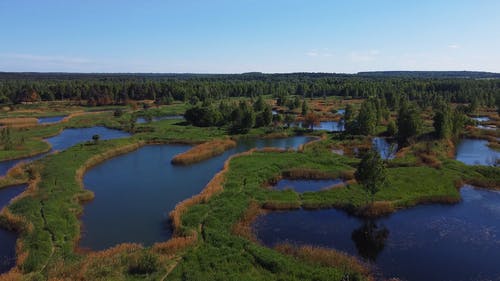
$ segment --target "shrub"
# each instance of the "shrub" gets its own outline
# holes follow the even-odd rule
[[[133,257],[129,266],[129,273],[134,274],[150,274],[156,271],[157,271],[159,265],[158,258],[155,254],[149,252],[145,252],[138,257]]]

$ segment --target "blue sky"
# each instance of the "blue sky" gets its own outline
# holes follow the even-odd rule
[[[375,70],[478,70],[500,72],[500,0],[324,0],[176,0],[136,0],[0,0],[0,71],[123,72],[167,72],[236,73],[252,71],[271,72],[352,72]]]

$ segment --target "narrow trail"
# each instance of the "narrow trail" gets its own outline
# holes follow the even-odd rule
[[[40,211],[40,213],[44,223],[44,225],[43,229],[49,233],[51,238],[51,252],[45,263],[40,269],[38,272],[39,273],[43,272],[47,266],[49,262],[49,260],[53,257],[55,250],[55,244],[56,238],[55,240],[55,235],[48,227],[48,226],[44,210],[44,203],[42,199],[40,202],[41,206]]]

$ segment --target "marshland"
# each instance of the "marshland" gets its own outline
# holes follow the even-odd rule
[[[297,74],[297,78],[316,84],[321,91],[305,90],[302,82],[281,75],[264,75],[287,89],[260,95],[250,92],[232,97],[230,86],[257,88],[265,85],[261,76],[230,75],[201,77],[186,75],[143,78],[159,88],[155,99],[138,91],[146,82],[129,81],[136,86],[125,101],[120,94],[105,96],[86,96],[79,100],[52,101],[40,96],[35,100],[27,99],[47,90],[45,78],[32,74],[30,90],[13,78],[16,74],[2,74],[2,92],[13,101],[2,108],[0,198],[1,280],[265,280],[387,280],[394,277],[403,280],[495,280],[500,274],[495,262],[499,257],[500,202],[499,131],[478,127],[485,122],[498,127],[499,81],[466,78],[410,79],[395,77],[374,78]],[[420,90],[422,85],[446,84],[473,87],[475,92],[446,89],[439,93],[424,91],[412,96],[387,90],[370,91],[397,82]],[[119,90],[122,81],[133,77],[109,78],[104,84],[98,77],[74,76],[73,83],[101,89],[109,86]],[[196,92],[196,84],[210,87],[217,96]],[[181,93],[159,91],[173,86],[185,87]],[[346,95],[352,86],[360,87],[356,96]],[[67,83],[65,78],[53,73],[59,84]],[[21,98],[16,93],[30,92]],[[456,270],[441,270],[459,265]]]

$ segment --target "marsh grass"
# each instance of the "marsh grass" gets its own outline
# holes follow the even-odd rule
[[[189,165],[203,161],[221,154],[230,149],[236,147],[237,143],[233,140],[229,139],[221,139],[217,140],[214,140],[197,145],[187,151],[177,155],[172,158],[171,163],[177,165]]]

